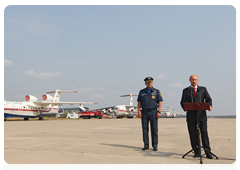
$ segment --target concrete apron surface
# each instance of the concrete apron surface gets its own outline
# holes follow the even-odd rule
[[[4,122],[4,170],[73,170],[77,169],[92,170],[144,170],[148,169],[179,170],[196,170],[200,169],[199,158],[193,158],[193,153],[188,154],[183,160],[182,156],[191,149],[186,122],[185,118],[160,118],[158,122],[158,151],[153,151],[151,146],[149,150],[142,151],[143,146],[141,122],[138,118],[132,119],[86,119],[31,121],[8,121]],[[203,158],[203,170],[238,170],[238,119],[216,119],[212,118],[207,120],[208,126],[208,131],[212,152],[220,158],[218,159],[207,159],[205,155]],[[151,143],[151,129],[149,133],[150,145]]]

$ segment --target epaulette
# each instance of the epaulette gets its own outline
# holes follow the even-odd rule
[[[161,93],[159,89],[154,88],[154,89],[159,91],[160,98],[161,97],[162,97]]]

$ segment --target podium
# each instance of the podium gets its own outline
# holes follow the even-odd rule
[[[204,103],[202,102],[198,103],[200,102],[194,102],[192,103],[184,103],[184,111],[195,110],[197,111],[196,122],[197,120],[197,128],[198,142],[198,146],[195,148],[194,148],[182,156],[182,158],[183,158],[191,152],[195,151],[193,150],[195,149],[199,149],[200,159],[200,164],[204,163],[202,162],[202,158],[205,154],[205,152],[202,156],[201,151],[202,147],[204,150],[209,152],[210,153],[218,159],[218,157],[209,150],[208,149],[203,147],[202,145],[201,147],[201,135],[200,128],[199,115],[201,110],[210,110],[210,103],[208,102]]]
[[[209,110],[210,108],[210,103],[208,102],[204,103],[184,103],[184,111],[193,110]]]

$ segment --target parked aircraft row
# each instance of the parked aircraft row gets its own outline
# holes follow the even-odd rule
[[[56,91],[47,92],[47,93],[42,96],[42,101],[38,101],[38,100],[35,96],[31,95],[26,95],[25,97],[25,101],[23,102],[18,102],[4,101],[4,120],[7,120],[7,117],[23,117],[25,121],[26,120],[29,120],[27,119],[32,118],[39,117],[39,120],[43,120],[43,116],[56,115],[58,112],[58,106],[62,106],[64,104],[70,104],[68,105],[79,104],[80,108],[84,109],[84,104],[98,104],[94,102],[60,102],[60,98],[62,93],[77,93],[77,91],[56,90]],[[54,97],[48,94],[50,93],[55,93]]]
[[[77,93],[77,91],[57,90],[56,91],[52,91],[48,92],[42,96],[42,101],[38,101],[38,100],[35,96],[31,95],[26,95],[25,97],[25,101],[21,102],[4,101],[4,120],[7,120],[7,118],[14,117],[23,117],[25,121],[30,119],[28,118],[34,118],[39,117],[39,120],[43,120],[43,116],[55,115],[58,114],[59,110],[64,108],[59,108],[59,106],[63,106],[61,105],[66,104],[72,105],[75,104],[79,104],[78,108],[75,107],[75,109],[79,109],[79,115],[84,115],[86,111],[87,112],[101,111],[105,114],[112,115],[112,117],[120,118],[125,117],[129,118],[133,118],[135,113],[136,113],[137,108],[138,107],[133,105],[133,96],[139,96],[135,94],[130,94],[119,96],[122,97],[130,97],[130,101],[129,105],[118,105],[91,110],[83,105],[87,104],[98,104],[95,102],[60,102],[60,98],[62,93]],[[162,113],[162,117],[177,117],[177,115],[171,112],[171,107],[169,111],[164,110]],[[75,110],[72,108],[65,108],[63,109],[66,110]],[[50,94],[51,93],[55,93],[53,98]]]
[[[135,106],[133,106],[133,96],[139,96],[135,94],[130,94],[126,95],[119,96],[121,97],[128,97],[128,96],[130,97],[130,101],[129,105],[118,105],[107,107],[96,109],[98,110],[102,110],[106,115],[106,113],[111,114],[115,117],[120,118],[124,117],[133,118],[134,114],[135,111],[137,107]]]

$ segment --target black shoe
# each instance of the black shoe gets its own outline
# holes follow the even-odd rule
[[[154,148],[153,151],[158,151],[158,149],[156,148]]]
[[[142,150],[146,150],[150,148],[149,147],[146,147],[142,148]]]
[[[192,157],[197,158],[195,157],[200,157],[200,155],[201,154],[197,153]]]
[[[213,159],[213,157],[211,153],[206,153],[207,158],[209,159]]]

